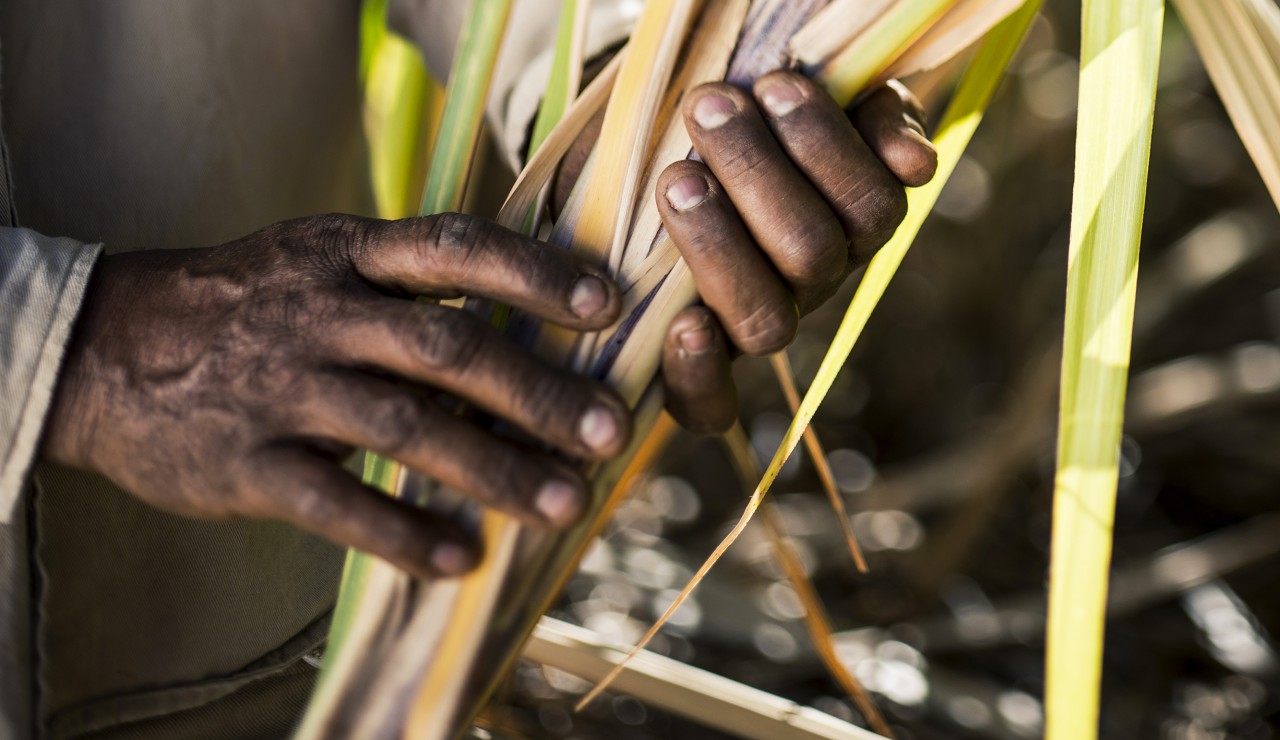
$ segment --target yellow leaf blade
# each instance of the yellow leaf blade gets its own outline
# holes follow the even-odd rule
[[[1096,737],[1106,601],[1124,399],[1129,361],[1138,258],[1163,21],[1163,0],[1084,1],[1082,63],[1060,405],[1050,579],[1046,689],[1046,739],[1051,740],[1087,740]]]
[[[854,563],[860,573],[868,573],[869,569],[855,535],[828,458],[814,429],[811,425],[804,431],[804,441],[829,502],[834,511]],[[793,416],[798,412],[801,400],[791,365],[784,351],[772,355],[770,359],[775,374]]]
[[[757,490],[767,491],[798,444],[817,410],[827,395],[884,291],[915,238],[982,119],[985,110],[1008,64],[1041,4],[1041,0],[1027,0],[1023,7],[995,28],[970,64],[934,139],[939,153],[938,173],[930,184],[908,192],[909,208],[907,217],[892,239],[871,261],[826,355],[777,451],[767,467]]]

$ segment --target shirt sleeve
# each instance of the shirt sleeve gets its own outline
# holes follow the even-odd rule
[[[38,443],[66,346],[83,299],[92,267],[101,251],[101,245],[89,245],[71,239],[46,237],[24,228],[0,227],[0,523],[8,522],[36,455]]]

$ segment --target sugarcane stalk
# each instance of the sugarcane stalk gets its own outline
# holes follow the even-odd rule
[[[585,521],[567,532],[553,533],[523,526],[498,512],[483,511],[448,491],[432,492],[426,504],[448,509],[473,522],[485,539],[488,552],[476,571],[459,580],[413,581],[382,563],[372,562],[363,573],[364,603],[351,623],[346,642],[361,645],[361,656],[343,647],[344,680],[322,682],[323,708],[309,715],[304,737],[449,738],[464,730],[508,669],[539,618],[573,570],[616,498],[613,493],[658,415],[662,395],[654,383],[663,333],[674,315],[696,299],[691,275],[660,228],[649,193],[639,193],[643,177],[693,153],[678,134],[653,136],[663,101],[679,100],[669,89],[719,79],[746,86],[761,74],[790,64],[789,42],[826,4],[825,0],[754,0],[747,14],[747,0],[708,0],[690,36],[684,32],[701,3],[678,0],[652,0],[613,82],[602,139],[553,230],[552,242],[591,254],[615,268],[630,310],[615,331],[585,339],[544,331],[541,349],[557,359],[576,358],[580,368],[611,383],[635,410],[636,433],[632,448],[615,461],[588,470],[593,501]],[[510,228],[522,228],[551,171],[544,164],[535,177],[521,179],[523,206],[505,209],[499,220]],[[459,202],[457,193],[443,194],[429,185],[423,208]],[[476,139],[459,136],[438,142],[436,150],[459,154]],[[566,147],[557,127],[534,158]],[[395,469],[376,459],[374,473],[385,479]],[[668,126],[684,127],[679,116],[667,116]],[[699,72],[681,76],[677,61]],[[876,70],[888,69],[892,58],[874,64]],[[934,16],[917,20],[922,30]],[[431,183],[444,178],[433,169]]]

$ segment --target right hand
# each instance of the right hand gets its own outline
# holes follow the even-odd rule
[[[528,523],[559,528],[574,524],[586,509],[589,489],[581,473],[546,451],[499,436],[452,414],[431,397],[442,392],[457,396],[576,458],[598,460],[618,455],[627,443],[631,421],[624,403],[606,386],[541,362],[471,313],[414,300],[414,295],[490,297],[572,330],[599,330],[614,323],[622,306],[618,288],[606,274],[581,259],[476,218],[450,214],[390,222],[334,215],[283,222],[219,247],[106,256],[97,268],[57,387],[42,449],[46,458],[99,472],[152,506],[200,517],[251,517],[283,520],[345,545],[371,552],[419,576],[457,576],[477,563],[480,544],[451,522],[364,486],[340,466],[343,458],[358,447],[388,456]]]

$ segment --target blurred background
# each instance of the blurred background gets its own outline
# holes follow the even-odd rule
[[[1079,36],[1079,0],[1049,0],[982,127],[815,421],[872,573],[857,574],[808,456],[799,450],[773,488],[786,528],[834,623],[839,657],[870,690],[899,738],[1036,738],[1042,734],[1043,642],[1058,371],[1072,179]],[[1280,219],[1175,14],[1170,9],[1157,109],[1118,505],[1103,688],[1102,737],[1180,740],[1271,739],[1280,716],[1280,663],[1272,637],[1280,632],[1280,332]],[[639,639],[738,517],[755,482],[741,480],[719,441],[682,435],[632,493],[551,614],[625,648]],[[803,626],[803,608],[760,525],[754,523],[651,646],[651,650],[857,723],[864,719],[824,669]],[[575,715],[573,705],[591,685],[562,672],[524,661],[486,714],[477,736],[545,738],[717,738],[714,731],[613,692]],[[743,360],[736,366],[744,425],[761,457],[771,457],[790,419],[768,362]],[[802,385],[813,376],[856,283],[808,320],[789,354]],[[922,91],[946,80],[916,81]]]

